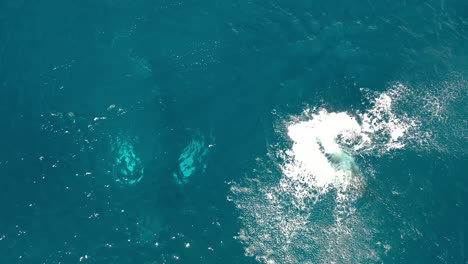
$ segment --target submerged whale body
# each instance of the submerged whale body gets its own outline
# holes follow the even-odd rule
[[[189,182],[191,176],[195,173],[204,173],[207,166],[206,161],[206,157],[209,151],[210,145],[202,134],[196,133],[193,137],[190,143],[184,148],[179,156],[178,160],[179,164],[178,169],[173,174],[175,181],[180,185],[185,184]]]
[[[115,157],[115,162],[113,168],[114,176],[116,181],[124,184],[131,185],[135,184],[141,181],[143,177],[144,173],[144,168],[140,159],[137,155],[134,148],[129,138],[121,138],[119,137],[114,140],[112,147]]]

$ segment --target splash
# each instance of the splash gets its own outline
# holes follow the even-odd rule
[[[405,147],[407,133],[418,129],[418,122],[414,119],[404,116],[399,116],[394,113],[392,106],[393,98],[397,98],[405,87],[398,83],[393,89],[383,93],[370,101],[371,108],[362,113],[334,112],[329,112],[325,109],[308,109],[298,117],[292,117],[290,122],[286,122],[288,136],[293,142],[292,147],[285,151],[277,149],[277,155],[282,157],[285,163],[280,165],[283,174],[289,181],[298,182],[306,186],[306,193],[301,193],[298,197],[309,196],[311,189],[314,196],[327,193],[330,189],[340,192],[346,192],[351,188],[361,189],[364,183],[361,171],[355,160],[355,156],[370,155],[383,155],[391,151]]]
[[[366,179],[373,171],[365,161],[370,157],[381,157],[408,146],[413,137],[418,135],[420,123],[418,119],[398,111],[400,97],[409,91],[404,85],[396,84],[390,89],[380,94],[373,94],[363,89],[363,93],[367,93],[368,110],[351,112],[330,112],[322,108],[308,109],[298,116],[289,117],[279,125],[278,131],[282,133],[282,138],[290,144],[286,149],[276,146],[272,146],[269,160],[259,160],[260,169],[255,170],[261,175],[261,179],[253,179],[247,184],[234,184],[230,187],[233,194],[232,200],[240,211],[243,225],[238,237],[246,246],[246,254],[264,263],[313,263],[346,263],[371,261],[379,261],[379,253],[385,250],[372,242],[374,232],[361,212],[357,210],[356,204],[366,187]]]
[[[355,134],[360,133],[361,129],[355,118],[350,116],[345,113],[329,113],[324,110],[320,110],[317,114],[313,115],[311,121],[300,122],[289,125],[288,130],[288,135],[294,142],[292,148],[286,151],[286,157],[287,163],[281,167],[283,172],[287,177],[306,184],[310,187],[316,187],[321,192],[325,192],[330,185],[338,186],[346,183],[348,178],[352,176],[352,172],[349,167],[356,167],[352,158],[337,141],[339,136],[351,137]]]

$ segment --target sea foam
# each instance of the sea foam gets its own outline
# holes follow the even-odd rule
[[[361,90],[365,94],[367,109],[362,111],[340,112],[332,112],[322,107],[308,108],[298,115],[283,117],[277,130],[289,146],[284,149],[284,144],[272,145],[268,160],[259,158],[259,168],[254,171],[261,176],[245,184],[232,184],[233,200],[240,212],[243,225],[238,237],[246,246],[246,254],[252,256],[265,263],[308,263],[313,259],[320,259],[323,263],[348,262],[352,259],[362,261],[368,260],[379,261],[377,252],[381,250],[371,243],[374,231],[356,208],[357,201],[362,195],[366,187],[366,178],[372,174],[373,168],[365,162],[370,157],[381,157],[406,147],[410,140],[418,131],[420,122],[416,119],[398,111],[399,97],[406,96],[407,88],[401,84],[395,84],[390,89],[379,94],[373,94],[365,89]]]

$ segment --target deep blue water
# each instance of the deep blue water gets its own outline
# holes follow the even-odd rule
[[[0,263],[268,263],[435,263],[468,263],[468,161],[468,127],[466,119],[468,112],[468,2],[460,0],[400,1],[182,1],[114,0],[52,1],[1,0],[0,9]],[[278,183],[286,177],[280,167],[289,161],[274,156],[294,145],[285,132],[285,124],[306,109],[327,109],[328,113],[341,112],[358,117],[373,107],[372,98],[391,90],[398,83],[406,87],[405,93],[392,95],[392,109],[399,120],[414,120],[409,130],[399,139],[406,146],[385,152],[353,152],[351,169],[359,175],[360,183],[343,191],[355,200],[343,205],[344,221],[338,220],[334,210],[342,186],[320,196],[319,202],[306,201],[306,208],[295,207],[298,198]],[[383,149],[383,139],[374,141],[372,148]],[[317,192],[316,185],[305,192]],[[313,115],[301,118],[316,120]]]

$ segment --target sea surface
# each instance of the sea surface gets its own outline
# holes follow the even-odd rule
[[[71,263],[153,264],[168,263],[263,263],[267,264],[354,263],[468,263],[468,0],[325,1],[289,0],[79,0],[0,0],[0,263],[66,264]]]

